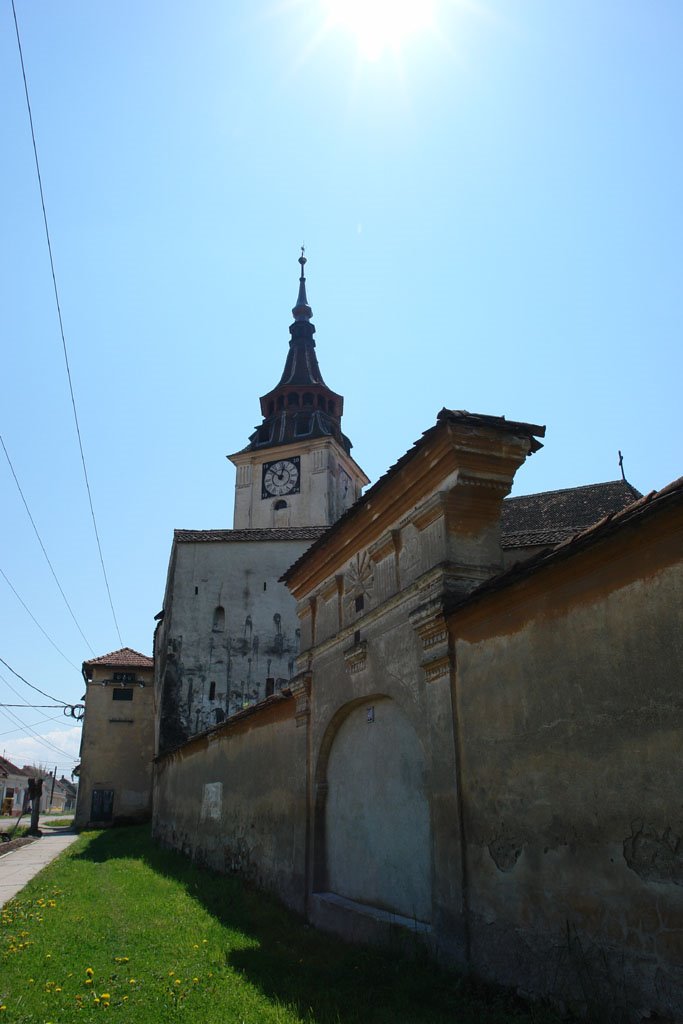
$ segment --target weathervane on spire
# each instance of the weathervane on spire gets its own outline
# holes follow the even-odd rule
[[[299,291],[296,304],[292,311],[296,321],[309,321],[312,315],[312,311],[308,303],[306,293],[304,269],[307,260],[305,256],[305,247],[302,243],[301,250],[301,255],[298,260],[301,267],[301,275],[299,281]]]

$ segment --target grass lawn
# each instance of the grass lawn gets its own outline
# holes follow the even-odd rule
[[[82,834],[74,844],[0,912],[0,1024],[86,1022],[107,1017],[138,1024],[175,1020],[205,1024],[395,1024],[501,1024],[505,1022],[552,1024],[559,1019],[546,1008],[527,1007],[510,995],[477,985],[425,962],[403,960],[365,948],[349,946],[314,930],[269,897],[245,887],[241,882],[198,869],[180,855],[155,848],[146,828],[129,828]]]

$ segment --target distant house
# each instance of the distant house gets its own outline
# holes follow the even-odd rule
[[[19,816],[26,800],[28,789],[28,776],[24,770],[18,767],[3,757],[0,757],[0,814],[7,815]]]
[[[154,749],[154,710],[153,659],[129,648],[123,648],[103,656],[84,662],[82,670],[86,685],[84,718],[80,753],[79,784],[74,823],[79,826],[141,820],[151,817],[152,768]]]
[[[76,805],[77,787],[63,776],[59,779],[55,778],[54,773],[40,767],[25,765],[23,771],[28,778],[41,778],[43,782],[42,792],[40,800],[40,813],[73,813]]]

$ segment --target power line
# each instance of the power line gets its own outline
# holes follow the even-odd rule
[[[62,705],[57,704],[45,705],[17,704],[0,703],[0,708],[20,708],[43,709],[55,709],[57,708],[62,709]]]
[[[0,434],[0,444],[2,447],[17,487],[30,521],[46,560],[54,579],[74,622],[87,646],[94,656],[94,651],[84,634],[82,629],[68,600],[63,589],[48,555],[30,510],[3,439]]]
[[[4,659],[0,657],[0,662],[16,677],[32,689],[51,700],[56,702],[61,706],[68,706],[65,702],[44,691],[27,680],[10,666]],[[9,687],[13,692],[17,693],[16,689],[6,680],[4,680]]]
[[[0,573],[18,600],[39,629],[50,643],[64,659],[70,665],[78,671],[78,666],[73,663],[63,652],[38,621],[28,607],[16,590],[4,571],[0,567]]]
[[[41,720],[29,726],[13,729],[0,733],[0,737],[12,734],[16,732],[25,732],[25,728],[32,728],[45,722],[61,721],[62,717],[61,715],[57,716],[41,716]]]
[[[50,749],[70,759],[71,755],[43,737],[32,728],[22,721],[14,712],[6,711],[6,714],[19,725],[41,743],[46,749]]]
[[[12,7],[26,100],[42,209],[47,244],[61,338],[73,413],[85,482],[96,541],[107,594],[119,641],[123,645],[105,566],[95,514],[83,447],[75,399],[59,298],[42,182],[26,74],[14,0],[12,0]]]

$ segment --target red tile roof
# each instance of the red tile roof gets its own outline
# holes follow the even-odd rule
[[[503,589],[555,562],[572,556],[609,536],[620,529],[656,513],[661,509],[683,503],[683,476],[661,489],[640,497],[625,508],[606,515],[598,521],[546,551],[540,552],[525,561],[515,563],[510,569],[486,581],[465,597],[452,599],[447,609],[450,613],[460,607],[484,598],[490,593]]]
[[[0,774],[7,776],[8,775],[17,775],[22,776],[28,774],[22,769],[21,769],[0,755]]]
[[[623,479],[601,483],[538,493],[509,498],[504,501],[502,513],[502,545],[504,549],[554,545],[560,543],[608,515],[617,513],[630,505],[643,495]]]
[[[83,662],[83,671],[96,666],[102,666],[116,668],[137,668],[146,669],[153,668],[154,663],[152,658],[144,655],[128,647],[123,648],[109,653]]]

